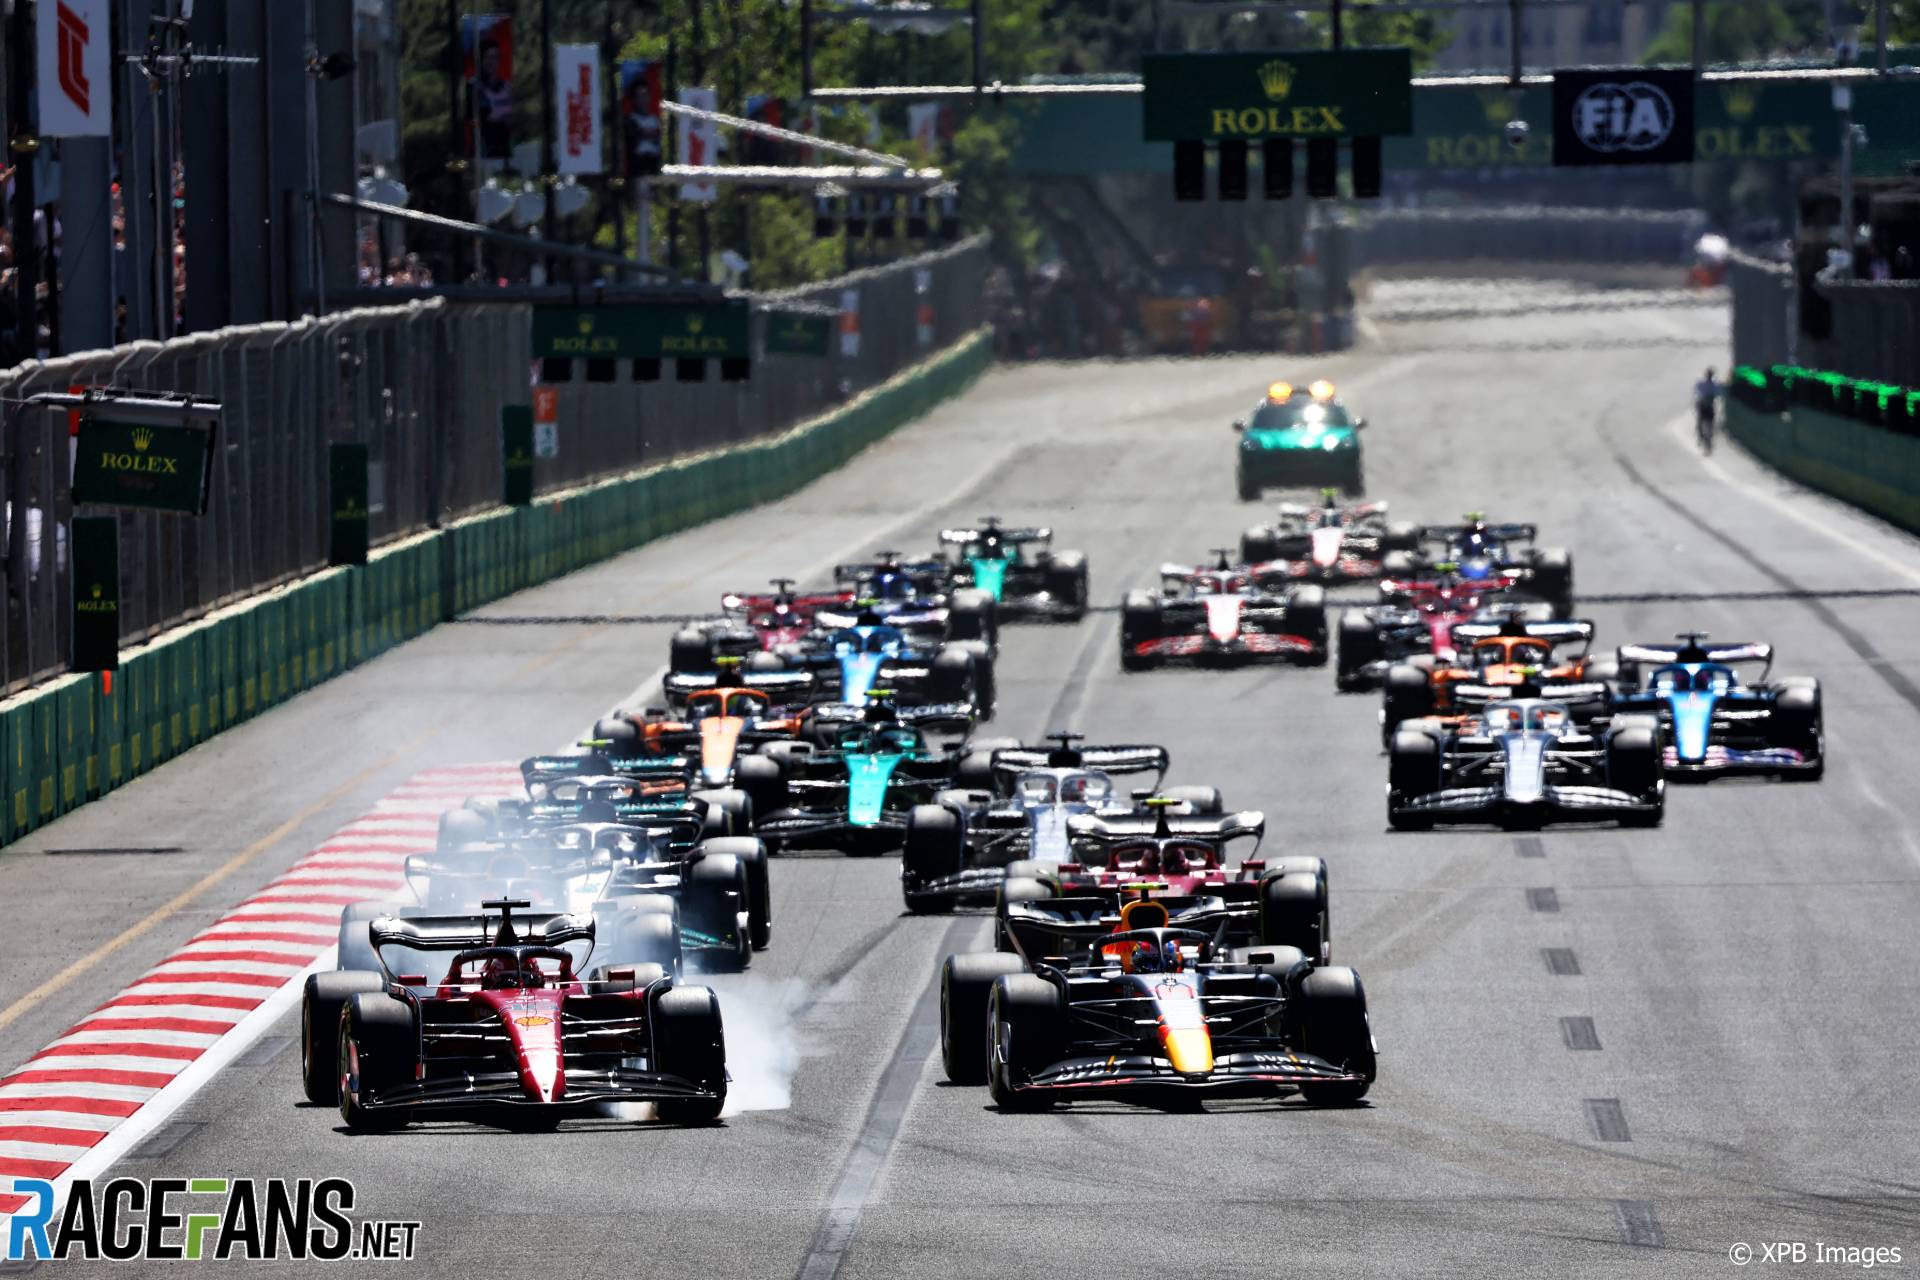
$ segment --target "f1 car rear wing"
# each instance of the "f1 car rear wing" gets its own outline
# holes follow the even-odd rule
[[[1684,639],[1681,643],[1653,644],[1638,643],[1619,646],[1618,657],[1621,663],[1669,664],[1674,663],[1714,663],[1725,664],[1745,662],[1772,663],[1774,650],[1771,645],[1756,643],[1706,643],[1705,636]]]
[[[491,914],[404,918],[392,916],[380,916],[369,922],[369,938],[376,951],[390,944],[421,951],[457,951],[501,945],[557,946],[573,941],[593,942],[595,935],[594,919],[565,913],[506,916],[497,923],[492,915]],[[522,901],[511,906],[525,907]]]
[[[1154,815],[1111,818],[1088,814],[1076,815],[1067,820],[1072,838],[1108,843],[1159,837],[1183,837],[1223,843],[1242,838],[1260,839],[1264,836],[1265,814],[1259,811],[1244,811],[1216,816],[1196,816],[1174,815],[1163,804]]]
[[[728,613],[772,611],[784,606],[791,611],[803,612],[852,603],[852,593],[847,591],[836,591],[793,595],[784,592],[777,594],[729,592],[722,596],[722,610]],[[776,585],[791,585],[791,580],[776,580]]]
[[[964,732],[972,730],[974,709],[966,703],[942,703],[892,707],[890,718],[894,723],[914,728],[950,729]],[[844,703],[817,704],[812,713],[816,720],[832,724],[851,725],[870,721],[870,707]]]
[[[1032,961],[1060,955],[1070,959],[1077,953],[1084,954],[1116,931],[1123,894],[1118,890],[1103,894],[1066,896],[1009,904],[1006,915],[1007,928],[1020,952]],[[1211,911],[1195,911],[1206,904],[1206,899],[1155,894],[1152,900],[1165,906],[1181,930],[1210,926],[1217,930],[1245,912],[1229,904]]]
[[[697,762],[688,755],[664,755],[614,759],[596,750],[582,755],[532,757],[521,762],[521,776],[530,793],[535,786],[550,787],[557,782],[602,778],[612,781],[617,778],[629,781],[650,778],[669,778],[680,775],[689,775]]]
[[[1555,647],[1574,643],[1591,644],[1595,631],[1594,623],[1587,620],[1561,620],[1542,622],[1528,622],[1516,616],[1502,621],[1471,621],[1456,624],[1449,630],[1456,648],[1462,648],[1475,641],[1503,636],[1522,636],[1541,641]]]
[[[783,696],[792,701],[805,701],[810,698],[816,683],[814,676],[806,671],[746,672],[721,677],[719,673],[678,672],[667,675],[663,682],[663,689],[669,700],[682,700],[689,694],[723,685],[764,691],[778,698]]]
[[[917,580],[916,585],[936,589],[944,582],[947,566],[936,560],[900,561],[882,559],[869,562],[856,562],[836,565],[833,570],[834,581],[855,583],[878,572],[889,572]]]
[[[1491,541],[1502,542],[1531,542],[1538,538],[1537,525],[1532,523],[1425,525],[1418,530],[1417,537],[1420,542],[1435,542],[1450,545],[1469,533],[1478,532]]]
[[[1029,527],[1011,528],[989,524],[981,528],[942,529],[938,538],[942,544],[962,546],[969,545],[993,537],[1006,544],[1046,543],[1051,541],[1053,534],[1051,527]]]
[[[1171,769],[1170,752],[1163,746],[1119,744],[1080,746],[1068,744],[1051,748],[1018,747],[997,749],[991,757],[991,766],[996,770],[1015,771],[1051,767],[1070,767],[1097,770],[1116,775],[1152,772],[1162,777]]]

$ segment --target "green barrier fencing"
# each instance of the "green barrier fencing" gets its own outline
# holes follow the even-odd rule
[[[1778,413],[1735,401],[1728,404],[1726,418],[1728,433],[1776,470],[1909,530],[1920,533],[1920,436],[1900,433],[1797,403]]]
[[[670,534],[789,494],[825,474],[923,411],[963,389],[991,364],[991,335],[984,330],[840,408],[773,437],[668,463],[536,500],[530,507],[498,509],[372,552],[365,567],[334,568],[231,607],[122,653],[118,672],[62,677],[0,703],[0,844],[7,843],[120,786],[214,735],[478,606]]]

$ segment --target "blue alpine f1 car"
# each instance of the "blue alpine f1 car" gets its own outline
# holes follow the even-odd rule
[[[1672,777],[1708,777],[1725,774],[1772,775],[1787,779],[1818,779],[1824,772],[1824,734],[1820,685],[1810,677],[1770,678],[1773,651],[1770,645],[1751,643],[1709,643],[1705,633],[1685,633],[1675,643],[1625,645],[1618,650],[1623,688],[1612,698],[1615,713],[1656,714],[1663,728],[1665,769]],[[1756,679],[1743,679],[1740,668],[1759,667]]]

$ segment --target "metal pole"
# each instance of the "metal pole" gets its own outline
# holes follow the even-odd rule
[[[970,0],[972,55],[972,80],[977,95],[985,86],[985,42],[983,0]]]
[[[34,233],[35,195],[35,162],[39,141],[27,132],[34,82],[36,51],[33,24],[34,5],[16,3],[13,10],[10,120],[14,136],[11,141],[11,158],[15,166],[13,235],[16,276],[16,359],[33,359],[38,353],[37,292],[40,262]],[[21,508],[16,506],[16,526],[19,522]]]
[[[1510,58],[1511,74],[1510,87],[1516,90],[1521,88],[1523,71],[1521,50],[1522,0],[1510,0]]]
[[[1854,127],[1852,117],[1851,86],[1837,86],[1834,91],[1835,106],[1839,109],[1841,121],[1840,194],[1840,213],[1837,226],[1840,248],[1844,251],[1845,260],[1838,273],[1841,279],[1848,280],[1854,278],[1855,231],[1853,158],[1854,148]]]
[[[667,261],[670,269],[677,277],[680,265],[679,222],[679,206],[676,198],[669,203],[667,213]],[[663,88],[663,99],[674,97],[677,91],[677,40],[669,34],[666,64],[666,82]],[[662,148],[665,161],[674,162],[678,160],[678,126],[667,132],[663,118]]]
[[[1876,69],[1884,73],[1888,68],[1888,12],[1890,0],[1876,0],[1874,11],[1876,50]]]
[[[1342,0],[1330,0],[1330,18],[1331,48],[1336,51],[1340,50],[1343,45]]]
[[[609,72],[606,111],[609,137],[614,143],[619,160],[607,185],[606,207],[612,217],[615,253],[626,257],[626,226],[625,213],[619,196],[624,187],[628,157],[620,108],[620,77],[617,57],[619,49],[617,42],[611,4],[605,7],[603,54]],[[625,282],[629,277],[623,268],[616,275],[616,280]]]
[[[543,237],[550,242],[560,239],[554,180],[557,160],[555,153],[556,107],[552,61],[553,57],[552,0],[540,0],[540,37],[542,56],[542,105],[543,127],[541,180],[544,190]],[[548,282],[552,283],[555,261],[549,254],[545,259]]]
[[[1696,73],[1703,67],[1706,21],[1704,0],[1691,0],[1691,65]]]
[[[800,25],[801,49],[801,97],[803,101],[811,98],[813,89],[813,67],[812,63],[813,21],[812,0],[801,0]]]

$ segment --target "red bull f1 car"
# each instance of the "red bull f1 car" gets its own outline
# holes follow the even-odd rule
[[[854,596],[847,590],[799,595],[793,591],[793,580],[772,579],[772,593],[729,593],[722,597],[721,616],[689,624],[671,637],[669,670],[675,673],[714,671],[716,658],[735,657],[747,662],[750,669],[759,669],[753,656],[765,652],[777,652],[787,645],[797,643],[815,627],[815,615],[822,611],[849,612]]]
[[[1270,1096],[1297,1092],[1314,1105],[1352,1105],[1362,1099],[1375,1079],[1377,1060],[1363,985],[1351,968],[1320,966],[1291,947],[1229,948],[1216,932],[1180,926],[1159,898],[1129,900],[1116,916],[1018,920],[1012,953],[949,956],[942,970],[942,1057],[948,1078],[956,1084],[986,1084],[1002,1112],[1039,1110],[1078,1100]]]
[[[1324,591],[1319,586],[1290,584],[1281,577],[1263,575],[1253,566],[1231,564],[1230,552],[1220,551],[1214,567],[1162,566],[1162,592],[1132,591],[1123,599],[1120,633],[1121,669],[1134,672],[1178,661],[1203,665],[1235,665],[1257,661],[1282,661],[1302,665],[1324,665],[1328,655],[1326,609]]]
[[[392,1128],[425,1116],[499,1118],[523,1127],[550,1128],[569,1116],[595,1115],[608,1103],[652,1102],[660,1119],[685,1125],[716,1121],[727,1097],[726,1051],[719,1001],[708,987],[680,985],[656,964],[584,970],[597,937],[593,920],[562,914],[513,916],[529,906],[524,900],[486,901],[479,916],[374,919],[366,925],[375,955],[396,951],[422,970],[396,973],[382,959],[379,970],[322,972],[307,978],[302,1007],[303,1088],[310,1101],[337,1104],[345,1124],[356,1131]]]
[[[1560,618],[1574,613],[1573,564],[1570,553],[1562,548],[1537,548],[1538,526],[1528,523],[1489,523],[1480,512],[1470,512],[1459,525],[1428,525],[1419,529],[1417,550],[1392,553],[1382,568],[1389,577],[1410,578],[1426,572],[1449,572],[1468,582],[1504,581],[1515,593],[1548,603]]]

